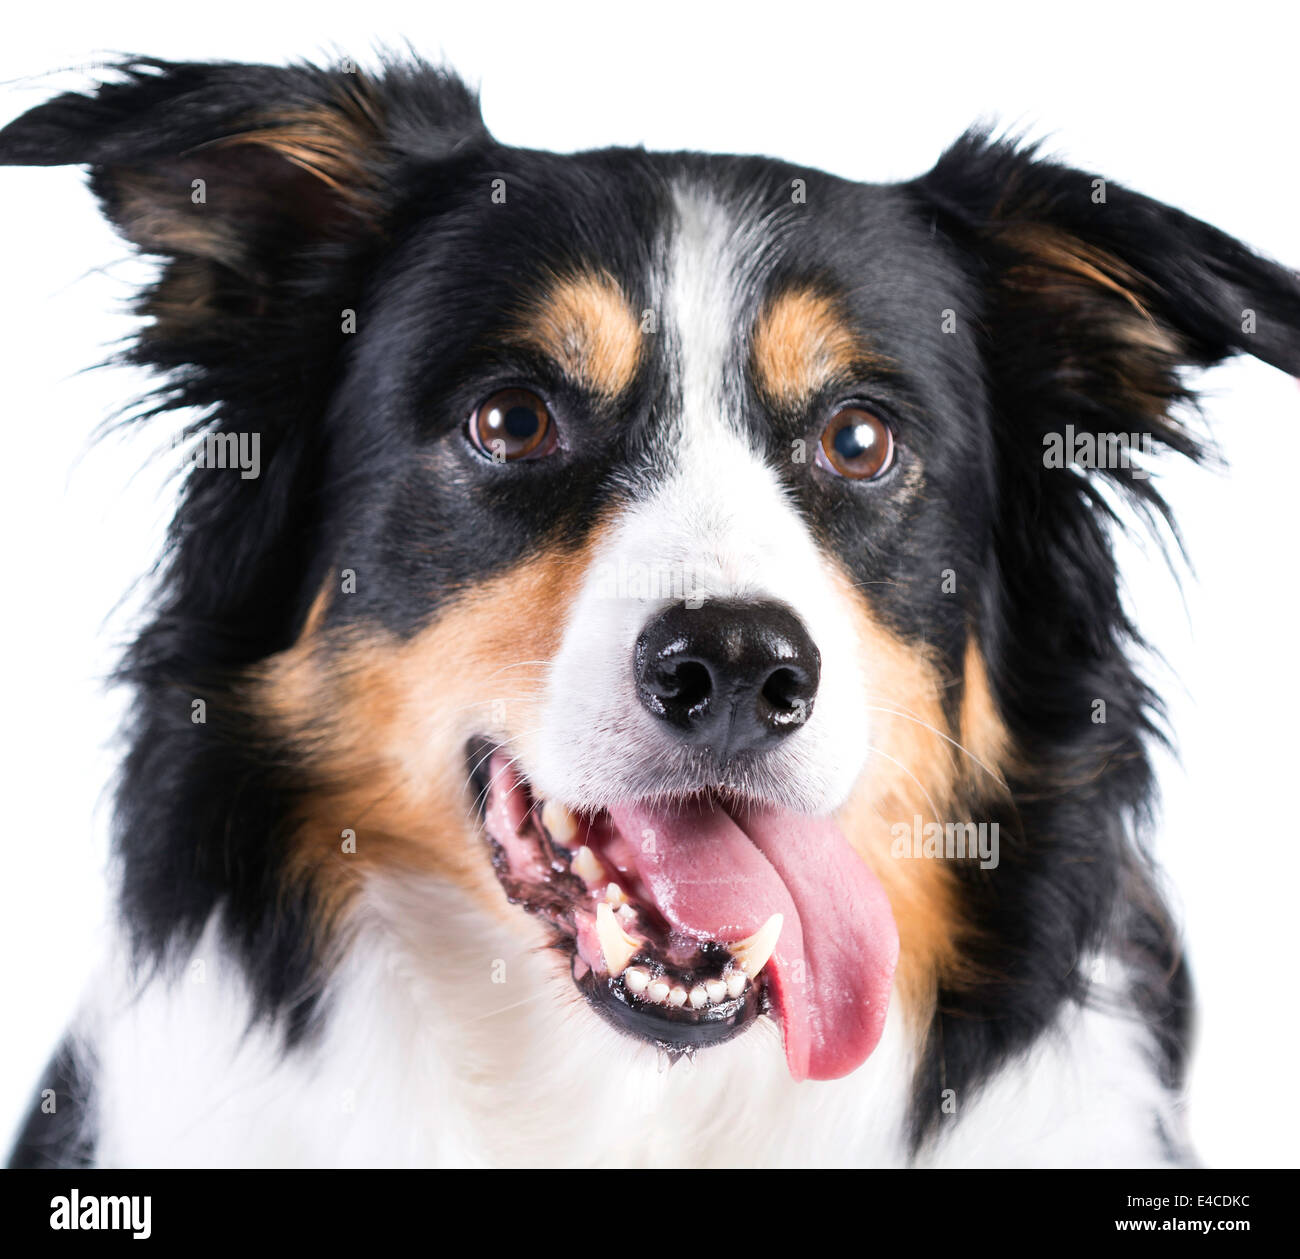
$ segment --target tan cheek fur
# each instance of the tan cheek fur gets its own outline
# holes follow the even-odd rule
[[[249,698],[274,735],[291,743],[317,787],[307,795],[294,835],[294,865],[322,897],[326,924],[343,909],[367,871],[402,869],[436,875],[462,885],[503,918],[509,915],[471,820],[463,752],[470,736],[480,733],[508,744],[536,723],[544,675],[538,662],[554,655],[590,550],[535,558],[458,599],[427,629],[408,641],[322,628],[324,597],[318,598],[299,643],[269,663],[251,685]],[[938,982],[961,983],[963,926],[951,868],[944,860],[896,859],[891,852],[893,823],[964,820],[963,800],[998,798],[1011,744],[989,691],[982,659],[973,641],[966,653],[959,729],[950,732],[941,699],[948,681],[927,653],[903,643],[878,623],[845,578],[842,582],[845,614],[855,618],[863,658],[872,661],[873,756],[839,818],[847,836],[884,885],[897,922],[901,946],[897,979],[908,1017],[919,1030],[928,1020]],[[343,852],[343,830],[355,831],[356,853]]]
[[[879,624],[845,578],[843,594],[847,614],[856,620],[863,659],[870,661],[872,746],[866,770],[839,816],[846,835],[882,883],[892,906],[901,941],[896,981],[908,1018],[919,1033],[929,1021],[938,983],[960,984],[964,978],[963,947],[965,932],[951,863],[941,859],[898,858],[892,854],[892,826],[905,824],[972,820],[970,798],[997,799],[1007,795],[1003,767],[1009,759],[1011,742],[993,702],[980,652],[972,639],[967,649],[961,679],[947,679],[927,652],[904,643]],[[959,728],[950,730],[942,699],[948,684],[964,686]]]
[[[246,702],[264,719],[271,735],[289,744],[309,783],[293,836],[293,865],[321,897],[326,924],[344,907],[368,870],[396,868],[437,875],[472,891],[500,913],[506,909],[472,821],[465,752],[467,740],[478,733],[508,744],[535,724],[544,676],[540,663],[554,655],[585,564],[584,551],[535,557],[456,600],[425,630],[405,641],[374,632],[323,629],[320,598],[296,646],[272,660],[250,684]],[[355,853],[344,852],[344,830],[355,832]]]

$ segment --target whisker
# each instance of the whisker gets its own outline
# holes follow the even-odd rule
[[[957,740],[923,719],[909,712],[896,710],[882,705],[868,705],[868,710],[884,712],[912,721],[936,734],[965,755],[1004,789],[1010,790],[1003,777]]]
[[[552,662],[548,660],[538,660],[528,660],[512,662],[507,664],[487,675],[481,680],[488,681],[502,673],[514,669],[532,666],[549,666]]]
[[[933,799],[924,784],[901,762],[872,745],[868,745],[868,751],[873,754],[878,755],[900,768],[920,789],[925,798],[931,810],[932,816],[939,820],[943,815],[937,808]]]
[[[497,1009],[475,1017],[465,1021],[472,1022],[479,1021],[486,1019],[530,1003],[548,995],[550,990],[543,988],[542,990],[530,996]]]
[[[502,749],[492,746],[470,768],[470,772],[463,785],[466,788],[472,786],[474,777],[483,764],[488,761],[495,752]],[[494,780],[490,780],[475,796],[472,807],[476,810],[482,803],[493,785]],[[515,737],[520,738],[527,738],[540,733],[540,727],[531,730],[522,732]],[[520,754],[511,756],[501,772],[517,763],[520,759]]]
[[[489,708],[492,704],[500,702],[528,702],[536,699],[535,695],[524,693],[500,695],[478,700],[450,709],[439,709],[439,716],[452,715],[478,708]]]

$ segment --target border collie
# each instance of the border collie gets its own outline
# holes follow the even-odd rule
[[[107,217],[158,266],[128,358],[161,374],[141,413],[182,412],[191,445],[154,604],[120,671],[135,696],[115,815],[118,942],[51,1065],[12,1158],[16,1165],[854,1166],[1180,1164],[1192,1161],[1180,1109],[1192,1001],[1180,946],[1145,847],[1161,704],[1132,661],[1139,643],[1119,597],[1112,536],[1131,509],[1157,526],[1167,514],[1149,465],[1162,450],[1199,457],[1188,372],[1241,351],[1300,374],[1300,282],[1211,226],[1013,141],[969,132],[920,179],[870,186],[770,159],[613,149],[562,156],[497,144],[458,78],[415,60],[321,68],[131,60],[90,93],[58,95],[0,131],[0,163],[84,166]]]

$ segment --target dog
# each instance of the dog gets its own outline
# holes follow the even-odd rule
[[[134,699],[115,813],[116,942],[46,1076],[12,1155],[14,1166],[1163,1166],[1193,1163],[1180,1096],[1194,1012],[1186,964],[1147,849],[1161,703],[1134,663],[1138,639],[1119,598],[1114,530],[1168,514],[1150,470],[1162,451],[1201,458],[1189,372],[1241,352],[1300,374],[1300,286],[1295,275],[1188,215],[984,129],[965,134],[919,179],[871,186],[771,159],[619,149],[560,155],[499,145],[460,79],[415,58],[388,58],[375,69],[127,61],[89,92],[58,95],[0,130],[0,163],[85,166],[105,215],[160,268],[138,303],[143,328],[125,356],[163,381],[140,412],[187,415],[186,466],[150,618],[120,666]]]

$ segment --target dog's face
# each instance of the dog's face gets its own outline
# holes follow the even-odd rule
[[[1292,278],[1201,223],[1100,181],[977,138],[960,143],[924,180],[865,186],[768,160],[618,151],[562,156],[503,148],[485,135],[464,89],[424,68],[364,76],[242,67],[146,67],[125,85],[38,109],[0,136],[4,160],[88,161],[108,210],[131,238],[166,259],[141,357],[189,372],[182,401],[219,405],[225,431],[259,431],[264,468],[258,484],[209,467],[193,470],[178,539],[206,524],[216,574],[177,570],[174,611],[219,624],[213,649],[236,738],[273,766],[275,876],[307,887],[318,919],[335,922],[370,871],[436,871],[553,948],[593,1006],[629,1033],[677,1051],[731,1038],[769,1009],[781,1021],[792,1074],[826,1079],[855,1069],[874,1048],[893,994],[922,1036],[940,995],[1031,992],[1048,948],[1083,951],[1123,882],[1123,816],[1143,802],[1148,696],[1128,669],[1100,479],[1158,508],[1142,459],[1051,461],[1052,436],[1196,452],[1168,409],[1185,396],[1177,369],[1245,349],[1295,371],[1300,301]],[[1002,863],[985,851],[916,860],[929,827],[1001,825]],[[1062,898],[1063,931],[1035,926],[1040,900],[1087,879]],[[183,681],[179,648],[158,676]],[[1085,852],[1105,873],[1069,871]]]
[[[598,1005],[649,1039],[686,1046],[732,1035],[759,1011],[760,972],[778,997],[795,1074],[839,1075],[859,1064],[879,1037],[896,958],[889,825],[948,808],[956,779],[971,769],[997,783],[1003,742],[946,568],[974,582],[990,524],[991,458],[985,397],[972,341],[944,334],[944,309],[967,306],[964,282],[899,192],[818,179],[810,214],[801,173],[773,162],[662,158],[618,151],[593,157],[500,153],[396,243],[372,280],[329,422],[339,426],[324,480],[357,487],[336,512],[333,560],[310,632],[270,668],[269,708],[321,750],[323,780],[349,783],[348,801],[312,801],[323,838],[349,824],[417,844],[423,858],[479,876],[490,857],[507,894],[556,929],[561,960]],[[940,866],[909,889],[917,966],[932,967],[949,908]],[[342,593],[341,570],[356,571],[356,591]],[[945,712],[944,688],[962,688]]]

